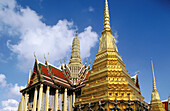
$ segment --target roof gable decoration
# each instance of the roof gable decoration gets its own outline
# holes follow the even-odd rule
[[[31,75],[31,71],[30,69],[29,75],[29,79],[27,85],[28,88],[29,86],[38,82],[39,82],[41,77],[40,76],[41,72],[40,71],[39,65],[39,61],[38,61],[36,56],[34,52],[35,61],[34,66],[32,73]]]
[[[45,56],[44,55],[45,62],[47,69],[47,70],[49,74],[49,75],[54,83],[55,83],[54,79],[53,75],[54,76],[52,72],[49,67],[48,62]]]
[[[86,60],[85,66],[84,64],[77,72],[78,72],[78,77],[75,78],[71,77],[71,73],[75,71],[75,70],[70,68],[66,63],[64,64],[63,65],[61,61],[61,68],[65,76],[69,83],[73,86],[81,85],[83,82],[84,81],[87,79],[88,71],[89,73],[91,61],[90,62],[87,68],[87,64],[86,66],[87,62]]]
[[[140,90],[139,79],[138,78],[139,70],[135,75],[131,77],[131,80],[135,83],[136,87],[138,87]]]
[[[52,83],[54,86],[54,84],[58,85],[61,84],[65,87],[66,86],[70,87],[73,86],[74,88],[81,87],[87,80],[89,74],[90,64],[89,64],[87,68],[86,62],[84,66],[82,66],[78,72],[78,77],[76,79],[72,79],[70,73],[71,75],[72,71],[66,64],[65,62],[65,65],[62,64],[61,68],[64,68],[61,70],[54,66],[48,63],[48,62],[45,56],[44,55],[45,60],[45,64],[39,61],[38,60],[34,52],[35,61],[32,73],[31,75],[31,71],[30,69],[28,83],[27,82],[27,87],[28,87],[39,82],[46,82],[50,84]],[[73,84],[76,83],[78,84]]]
[[[64,87],[71,88],[70,85],[69,83],[68,85],[68,82],[65,76],[61,70],[54,66],[49,63],[45,57],[44,56],[45,60],[45,65],[44,66],[46,70],[45,77],[44,75],[45,79],[44,77],[45,80],[44,81],[48,80],[47,81],[52,83],[56,85],[62,85]]]
[[[26,87],[28,87],[30,83],[31,75],[31,70],[30,68],[29,75],[28,81]]]

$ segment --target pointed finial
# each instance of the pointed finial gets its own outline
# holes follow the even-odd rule
[[[44,53],[45,64],[46,64],[47,66],[48,62],[46,58]]]
[[[90,70],[90,65],[92,60],[90,58],[90,61],[88,67]]]
[[[89,58],[86,58],[86,62],[84,63],[87,63],[88,59]]]
[[[37,58],[35,53],[34,51],[34,56],[37,61]]]
[[[63,69],[63,67],[62,60],[60,58],[61,69]]]
[[[62,60],[60,58],[60,63],[62,66]]]
[[[49,51],[48,54],[47,61],[49,61]]]
[[[155,77],[154,72],[153,61],[151,56],[151,62],[152,68],[153,80],[153,91],[157,90],[156,87]]]
[[[31,77],[31,67],[29,71],[29,76],[27,86],[29,85]]]
[[[46,62],[46,58],[44,53],[44,58]]]
[[[64,60],[65,65],[66,63],[65,58]]]
[[[136,75],[138,75],[140,71],[138,70],[136,73],[135,71]]]
[[[91,64],[92,60],[91,58],[89,64]]]
[[[108,2],[109,1],[105,0],[104,14],[104,20],[103,29],[102,33],[108,31],[112,33],[110,25],[110,20],[109,11]]]

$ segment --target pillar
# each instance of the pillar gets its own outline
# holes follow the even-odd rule
[[[72,104],[73,106],[72,101],[72,95],[70,95],[70,111],[72,111]]]
[[[58,111],[58,90],[57,88],[55,95],[55,111]]]
[[[51,87],[47,86],[46,93],[46,102],[45,111],[48,111],[49,107],[49,92],[50,88]]]
[[[64,94],[65,93],[61,94],[62,98],[62,102],[61,109],[63,111],[64,109]]]
[[[43,88],[43,84],[40,85],[39,94],[38,107],[38,111],[42,110],[41,109],[42,100]]]
[[[24,108],[25,110],[23,111],[27,111],[28,98],[28,95],[29,94],[25,93],[25,97],[24,104]]]
[[[75,100],[75,92],[73,92],[73,106],[74,108]]]
[[[64,111],[67,111],[67,88],[65,88],[64,95]]]
[[[19,104],[18,111],[23,111],[24,109],[24,97],[22,93],[22,97],[21,100]]]
[[[36,111],[37,97],[37,87],[35,87],[34,96],[33,109],[33,111]]]

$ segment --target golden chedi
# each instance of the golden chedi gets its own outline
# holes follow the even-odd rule
[[[153,89],[151,97],[150,107],[150,111],[165,111],[165,109],[163,107],[162,103],[160,99],[159,93],[157,91],[156,85],[154,72],[153,61],[151,60],[152,67],[153,79]]]
[[[80,95],[79,100],[76,104],[76,105],[80,104],[86,106],[90,106],[87,104],[91,104],[95,103],[93,107],[91,105],[91,109],[95,110],[99,110],[98,107],[99,101],[100,99],[103,104],[103,108],[109,110],[114,107],[114,102],[116,97],[116,101],[121,102],[116,106],[118,107],[122,110],[126,109],[129,107],[133,108],[134,110],[138,110],[140,106],[139,103],[145,104],[142,106],[147,106],[147,104],[144,100],[144,98],[141,94],[140,87],[139,89],[139,85],[135,84],[135,82],[131,80],[131,77],[128,71],[125,67],[125,65],[118,51],[116,44],[115,39],[112,33],[110,25],[110,20],[109,13],[108,2],[109,1],[105,0],[104,17],[104,24],[102,34],[100,38],[99,47],[98,51],[96,55],[95,60],[92,67],[91,73],[90,73],[88,82],[85,87],[84,86],[81,90],[81,97]],[[86,107],[82,110],[90,110],[88,109],[90,108]],[[129,104],[132,103],[134,104]]]

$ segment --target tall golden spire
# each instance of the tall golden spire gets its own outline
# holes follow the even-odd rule
[[[157,91],[155,79],[154,70],[152,58],[151,59],[152,70],[153,78],[153,89],[151,97],[150,107],[150,111],[165,111],[163,107],[162,103],[160,99],[159,93]]]
[[[105,0],[104,14],[104,21],[102,34],[103,33],[107,31],[113,32],[111,31],[110,22],[110,18],[109,13],[108,2],[109,1]]]
[[[117,46],[116,45],[115,38],[112,34],[111,28],[110,25],[110,20],[109,13],[108,2],[109,1],[105,0],[104,17],[104,21],[102,34],[100,38],[99,49],[98,53],[99,52],[105,51],[107,50],[114,51],[118,52]]]
[[[71,85],[75,87],[76,86],[83,82],[86,78],[87,73],[88,74],[90,68],[90,64],[87,68],[86,66],[86,62],[85,65],[83,65],[81,60],[80,53],[80,42],[78,36],[77,38],[77,33],[76,31],[76,35],[74,39],[73,40],[72,45],[72,49],[70,61],[68,65],[65,62],[64,68],[62,65],[61,68],[66,78]]]
[[[105,109],[109,109],[113,106],[106,102],[109,101],[115,101],[115,97],[118,100],[129,101],[129,96],[132,101],[144,100],[144,98],[141,94],[140,88],[131,80],[131,77],[128,71],[125,67],[125,65],[118,52],[114,36],[113,37],[112,32],[110,26],[109,10],[108,6],[108,2],[109,1],[105,0],[104,19],[104,25],[99,44],[99,49],[97,53],[91,70],[88,79],[88,81],[85,86],[81,90],[81,96],[78,97],[79,102],[78,100],[75,104],[76,105],[80,104],[84,105],[89,103],[89,101],[90,101],[97,104],[100,98],[102,100],[101,101],[106,103],[104,106]],[[122,111],[126,106],[126,104],[122,103],[121,102],[119,106]],[[138,104],[134,102],[135,111],[137,110]],[[98,108],[98,106],[94,106],[93,110]]]
[[[68,65],[70,67],[72,74],[71,72],[71,77],[76,78],[78,78],[78,73],[80,72],[78,72],[81,68],[83,66],[80,55],[80,42],[78,36],[77,38],[77,33],[76,31],[76,35],[74,39],[73,40],[72,45],[72,49],[70,61]]]
[[[153,91],[157,91],[155,79],[154,72],[154,70],[152,58],[151,59],[152,70],[153,78]]]
[[[72,47],[71,57],[70,60],[69,65],[77,63],[78,64],[82,64],[81,58],[80,55],[80,42],[78,36],[77,38],[77,33],[76,31],[76,35],[74,39],[73,38]]]

